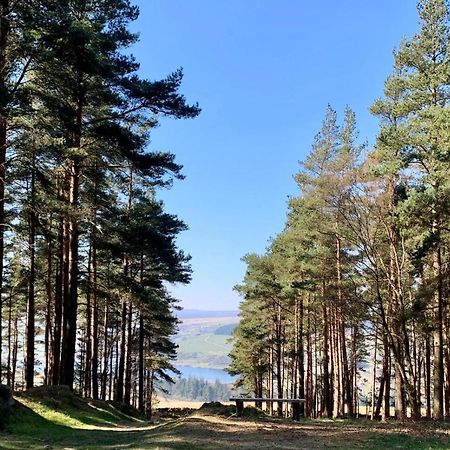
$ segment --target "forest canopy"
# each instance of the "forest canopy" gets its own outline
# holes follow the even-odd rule
[[[391,405],[397,418],[426,416],[441,419],[450,416],[450,326],[449,302],[450,160],[450,23],[449,6],[445,0],[420,0],[417,5],[421,29],[412,38],[403,40],[395,51],[392,74],[386,80],[383,95],[372,104],[371,111],[380,121],[375,146],[371,149],[359,139],[355,115],[350,108],[346,108],[341,121],[330,105],[310,152],[295,177],[300,193],[289,201],[285,230],[272,240],[265,255],[249,254],[243,258],[247,268],[244,280],[236,288],[243,298],[240,308],[241,322],[235,331],[230,372],[239,376],[239,383],[255,396],[306,398],[306,416],[339,417],[356,414],[362,401],[372,404],[372,417],[391,417]]]
[[[139,9],[127,0],[1,0],[0,5],[0,321],[0,380],[15,389],[31,388],[35,383],[54,385],[63,384],[88,397],[113,400],[136,405],[143,411],[158,379],[169,381],[177,348],[171,338],[176,330],[177,320],[173,314],[176,302],[166,287],[172,283],[187,283],[190,278],[189,256],[176,247],[176,237],[187,226],[174,215],[167,213],[162,202],[157,200],[156,192],[182,177],[181,167],[170,152],[149,150],[150,136],[162,116],[180,119],[196,117],[200,111],[198,104],[189,104],[180,92],[183,73],[180,68],[161,80],[141,79],[138,74],[139,64],[130,52],[138,37],[128,27],[138,17]]]

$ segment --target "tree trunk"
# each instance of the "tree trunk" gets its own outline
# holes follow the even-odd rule
[[[99,396],[98,368],[99,362],[99,338],[98,334],[99,322],[99,316],[97,300],[97,253],[95,235],[94,233],[92,245],[92,304],[92,349],[91,353],[92,357],[91,367],[92,373],[92,399],[97,400]]]
[[[4,236],[6,219],[5,210],[5,197],[6,169],[5,165],[7,149],[7,122],[6,111],[7,105],[5,104],[6,96],[0,99],[0,368],[2,368],[2,326],[3,322],[2,317],[2,304],[1,297],[3,292]],[[0,92],[7,92],[6,86],[7,66],[7,52],[10,29],[10,24],[7,16],[10,7],[9,0],[0,0]],[[0,369],[0,383],[2,382],[2,370]]]
[[[390,418],[390,401],[391,379],[391,364],[390,349],[387,337],[384,337],[384,351],[383,372],[383,376],[385,380],[384,402],[383,419],[384,421]]]
[[[105,301],[104,311],[103,330],[103,368],[101,384],[101,400],[106,401],[107,382],[108,368],[108,363],[109,359],[108,356],[114,352],[109,348],[108,343],[108,338],[109,316],[109,306],[108,301]],[[110,371],[110,375],[112,378],[112,374]]]
[[[91,363],[92,357],[91,353],[92,349],[92,341],[93,341],[91,333],[92,331],[92,239],[89,246],[88,259],[87,290],[86,293],[86,325],[85,329],[86,335],[86,355],[84,371],[84,393],[85,397],[91,397]]]
[[[433,362],[433,417],[438,420],[444,419],[444,404],[443,399],[444,387],[444,368],[443,335],[443,312],[444,310],[443,295],[442,268],[441,253],[440,247],[433,252],[433,271],[434,277],[437,283],[437,287],[434,298],[435,306],[436,310],[434,320],[434,324],[435,328],[433,334],[434,347]]]
[[[8,346],[7,369],[7,385],[11,387],[12,391],[14,388],[11,383],[11,371],[12,349],[12,293],[11,291],[9,295],[8,322]]]
[[[54,322],[54,336],[52,356],[53,356],[52,367],[52,381],[53,385],[60,385],[60,379],[61,345],[62,327],[63,299],[65,284],[66,261],[65,254],[65,245],[66,229],[64,220],[61,216],[60,220],[58,242],[59,240],[58,251],[58,264],[56,273],[55,288],[55,304],[54,309],[55,313]]]
[[[76,341],[76,329],[78,298],[78,221],[74,214],[78,204],[80,168],[79,162],[75,160],[71,162],[70,172],[69,203],[72,208],[72,212],[73,216],[68,219],[68,235],[69,241],[67,258],[68,262],[68,273],[67,288],[64,298],[62,354],[61,361],[61,384],[66,385],[73,390]],[[77,146],[79,148],[79,141]]]
[[[322,415],[323,415],[331,419],[332,415],[332,399],[330,389],[330,378],[329,363],[330,359],[329,350],[329,326],[328,309],[325,303],[325,288],[323,282],[322,287],[322,308],[323,330],[323,396]]]
[[[303,328],[304,312],[304,300],[303,293],[300,297],[298,317],[299,322],[298,325],[298,341],[297,345],[298,349],[298,356],[299,378],[299,386],[298,390],[299,398],[305,399],[305,372],[304,349],[304,332]],[[300,415],[304,417],[305,411],[305,407],[304,403],[300,403]]]
[[[25,379],[26,389],[32,388],[34,384],[34,371],[35,349],[35,247],[36,223],[35,200],[35,178],[34,155],[33,158],[33,164],[31,178],[31,191],[30,200],[29,223],[29,231],[30,271],[28,279],[27,313],[26,353],[25,372]]]
[[[376,384],[377,376],[376,378],[377,370],[377,357],[378,335],[378,331],[376,325],[375,326],[375,336],[374,347],[373,368],[372,386],[371,411],[371,420],[374,420],[376,418],[375,413],[375,409],[376,389]]]
[[[52,229],[52,218],[50,215],[49,220],[47,243],[47,275],[45,284],[47,297],[46,305],[45,326],[45,384],[47,385],[51,384],[52,364],[52,351],[53,347],[52,324],[53,310],[52,312],[53,303],[52,286],[53,268],[52,257],[53,259]]]
[[[131,395],[132,385],[131,387],[132,369],[132,351],[133,335],[132,330],[133,314],[133,310],[132,305],[130,302],[128,311],[127,330],[127,343],[126,354],[125,375],[124,398],[124,403],[130,406]]]
[[[117,374],[116,393],[115,400],[119,402],[123,402],[124,396],[124,375],[125,367],[126,347],[127,313],[127,302],[123,300],[122,304],[121,327],[121,336],[120,351]]]
[[[15,386],[16,370],[17,366],[18,344],[18,334],[19,336],[18,327],[18,317],[16,316],[14,320],[13,337],[14,335],[13,352],[12,356],[11,383],[11,387],[14,391],[15,390]]]
[[[145,412],[144,394],[144,321],[142,313],[140,313],[139,322],[139,357],[138,380],[138,390],[139,394],[138,399],[138,408],[140,412]]]

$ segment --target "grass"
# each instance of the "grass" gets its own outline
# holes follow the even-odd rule
[[[182,340],[178,340],[179,350],[182,353],[203,353],[217,355],[225,355],[231,350],[231,344],[228,342],[229,336],[212,334],[206,333],[208,334],[203,334],[186,338]]]
[[[311,420],[294,423],[288,420],[271,418],[249,409],[245,417],[238,419],[234,416],[232,407],[203,408],[187,416],[185,411],[169,419],[157,418],[153,424],[126,414],[109,403],[84,401],[73,396],[67,391],[44,391],[19,396],[16,408],[5,433],[0,433],[0,449],[19,450],[63,450],[76,449],[87,450],[138,449],[161,450],[227,450],[231,448],[238,450],[298,449],[302,448],[321,449],[325,448],[346,449],[450,449],[450,427],[446,424],[427,422],[379,423],[366,420]]]
[[[229,361],[228,353],[231,351],[231,345],[228,341],[230,336],[221,335],[217,335],[212,333],[205,333],[188,336],[175,340],[179,346],[177,359],[179,365],[184,365],[202,368],[217,368],[222,369],[228,365]]]
[[[183,319],[179,332],[176,338],[176,342],[180,347],[178,351],[178,363],[181,365],[189,365],[193,367],[212,368],[223,368],[227,366],[229,362],[228,354],[231,349],[231,345],[228,341],[230,336],[224,333],[236,325],[236,317],[215,317],[211,318]],[[220,334],[215,334],[220,330]]]

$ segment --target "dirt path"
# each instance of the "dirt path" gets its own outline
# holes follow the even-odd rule
[[[259,421],[195,414],[193,416],[161,425],[148,432],[145,444],[142,442],[142,449],[174,450],[178,449],[207,450],[252,449],[262,450],[275,449],[323,449],[330,448],[349,449],[353,448],[368,449],[405,448],[416,449],[450,449],[450,430],[446,428],[437,429],[436,425],[410,424],[373,424],[365,421],[357,423],[327,422],[312,422],[294,423],[283,421]]]
[[[44,422],[30,434],[0,434],[0,449],[31,450],[126,450],[131,449],[154,450],[257,450],[279,449],[283,450],[316,449],[401,449],[401,448],[418,450],[433,449],[450,449],[450,425],[429,423],[394,423],[383,424],[364,421],[345,422],[333,421],[307,421],[296,423],[284,420],[253,419],[220,416],[199,410],[191,416],[174,419],[163,419],[153,424],[138,424],[121,423],[113,427],[103,426],[91,426],[87,428],[72,428],[68,426],[54,426],[46,429]]]

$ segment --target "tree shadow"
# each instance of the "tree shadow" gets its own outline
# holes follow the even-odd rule
[[[312,421],[297,422],[260,420],[195,414],[191,416],[163,422],[157,425],[145,426],[131,422],[103,429],[80,429],[60,424],[42,416],[27,406],[18,404],[6,432],[0,434],[0,449],[17,450],[69,449],[112,450],[136,448],[154,450],[208,450],[251,449],[266,450],[274,448],[288,450],[303,448],[316,449],[329,447],[336,448],[412,448],[420,450],[438,448],[446,448],[448,437],[437,433],[432,436],[412,436],[401,432],[378,427],[369,428],[366,424],[342,423],[319,423]],[[88,418],[85,422],[99,423],[97,418]]]
[[[96,448],[100,449],[129,448],[135,443],[139,441],[139,437],[142,433],[137,429],[133,429],[134,423],[128,421],[128,427],[115,424],[111,425],[110,420],[118,418],[108,411],[101,413],[101,417],[87,414],[80,415],[64,412],[65,416],[72,417],[86,425],[109,427],[104,429],[91,429],[75,428],[58,423],[44,417],[22,403],[17,403],[14,411],[8,422],[5,432],[0,434],[0,449],[36,449],[81,448]],[[107,418],[102,419],[103,415]]]

